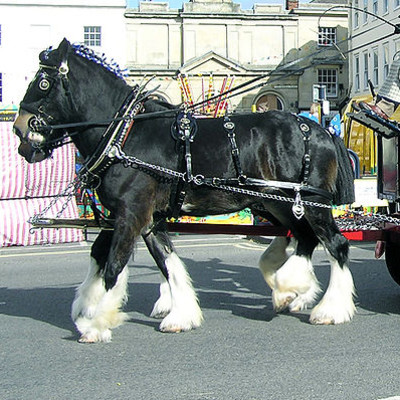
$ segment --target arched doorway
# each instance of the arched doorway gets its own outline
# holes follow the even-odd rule
[[[275,110],[283,110],[284,108],[284,104],[283,102],[277,95],[273,94],[263,94],[256,102],[256,110],[262,112],[262,111]]]

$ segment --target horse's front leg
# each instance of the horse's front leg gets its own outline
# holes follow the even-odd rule
[[[93,245],[91,254],[92,260],[88,275],[82,285],[78,288],[77,295],[72,308],[72,317],[81,335],[80,342],[106,342],[111,340],[111,329],[120,325],[126,320],[126,316],[121,310],[127,299],[127,291],[128,269],[126,265],[133,251],[135,240],[139,236],[142,226],[149,222],[137,217],[132,213],[125,213],[116,219],[114,232],[103,232]]]
[[[155,318],[164,318],[160,325],[160,330],[164,332],[174,332],[187,331],[200,326],[203,319],[201,310],[199,306],[198,300],[191,283],[191,280],[183,263],[177,255],[173,245],[164,227],[155,233],[151,232],[143,238],[149,250],[162,274],[162,282],[160,286],[160,296],[153,308],[151,316]]]
[[[89,269],[86,277],[82,284],[77,288],[76,295],[72,307],[71,316],[77,328],[81,335],[79,341],[88,343],[99,342],[109,342],[111,339],[111,329],[123,323],[126,319],[126,315],[120,309],[126,300],[127,294],[128,267],[124,268],[118,276],[117,283],[110,291],[106,292],[103,276],[106,263],[109,256],[109,252],[113,238],[113,231],[102,231],[94,243],[91,250],[91,260]]]

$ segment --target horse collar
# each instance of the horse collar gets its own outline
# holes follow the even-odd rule
[[[122,149],[128,137],[133,125],[134,117],[142,111],[143,107],[143,100],[137,100],[140,93],[139,87],[135,87],[129,94],[111,122],[105,131],[100,142],[95,150],[82,167],[79,174],[81,180],[86,187],[90,187],[95,186],[94,182],[99,182],[101,174],[116,161],[115,153],[117,148]]]

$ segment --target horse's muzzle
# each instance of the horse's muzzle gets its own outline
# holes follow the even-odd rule
[[[21,143],[18,149],[18,153],[23,157],[24,157],[27,162],[32,163],[43,161],[47,156],[44,152],[40,151],[39,147],[45,140],[44,136],[39,133],[34,131],[34,126],[31,125],[36,122],[36,117],[32,114],[21,110],[14,124],[13,128],[14,132],[20,139]]]
[[[44,152],[39,151],[35,148],[29,143],[23,142],[22,141],[18,148],[18,153],[29,163],[33,163],[40,162],[47,158],[46,154],[42,153]]]

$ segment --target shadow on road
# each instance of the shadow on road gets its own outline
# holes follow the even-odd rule
[[[256,321],[270,321],[277,316],[272,307],[271,292],[264,281],[257,267],[253,266],[233,265],[224,264],[220,258],[212,258],[206,261],[197,261],[190,259],[184,259],[200,301],[201,309],[218,310],[227,310],[238,317]],[[19,289],[0,288],[0,314],[24,318],[29,318],[49,324],[71,332],[71,336],[64,339],[76,340],[77,336],[73,323],[70,318],[70,310],[76,289],[72,287],[43,287],[28,289]],[[351,268],[356,286],[359,314],[367,315],[374,314],[400,314],[400,287],[391,279],[383,260],[373,260],[367,263],[362,259],[351,259]],[[130,320],[130,322],[158,329],[159,322],[148,317],[158,296],[158,279],[152,277],[150,282],[129,283],[129,299],[124,311],[135,313]],[[330,272],[329,263],[319,260],[315,265],[317,278],[325,292],[329,281]],[[309,312],[292,314],[302,322],[308,323]],[[156,268],[152,269],[147,266],[135,265],[131,274],[135,274],[135,269],[146,269],[156,272]]]

